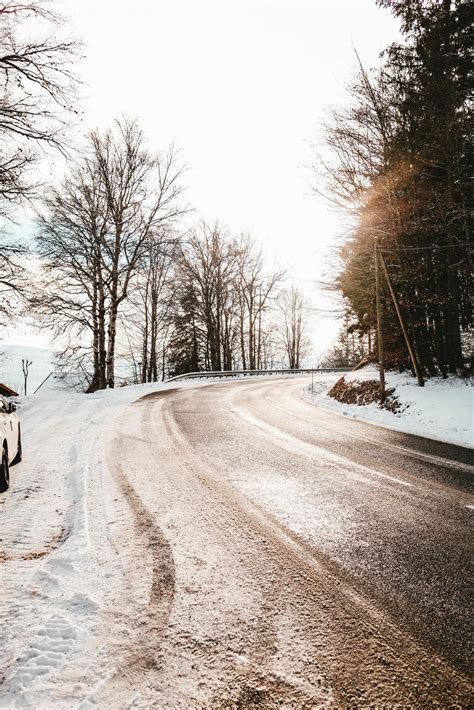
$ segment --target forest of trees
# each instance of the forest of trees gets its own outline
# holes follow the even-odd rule
[[[324,129],[333,161],[315,161],[314,190],[325,193],[335,205],[349,213],[354,227],[339,251],[340,270],[333,286],[343,295],[346,307],[345,323],[332,359],[352,364],[363,355],[376,358],[374,247],[376,240],[386,262],[417,357],[426,376],[461,371],[468,366],[468,342],[472,327],[471,276],[472,166],[472,5],[461,0],[376,0],[379,6],[390,9],[400,20],[404,43],[390,45],[383,54],[381,70],[368,72],[360,62],[346,108],[334,110]],[[383,334],[386,364],[404,368],[410,366],[408,351],[384,280],[382,284]]]
[[[270,265],[251,234],[233,234],[223,223],[200,220],[185,202],[181,156],[172,148],[154,152],[136,120],[120,117],[110,128],[75,139],[81,148],[71,146],[72,127],[79,110],[79,81],[73,70],[82,50],[78,42],[64,38],[61,20],[42,1],[0,3],[0,316],[4,324],[25,310],[55,335],[62,370],[75,373],[88,392],[114,386],[127,378],[141,383],[188,371],[301,367],[309,353],[307,306],[303,292],[292,284],[289,273]],[[405,322],[424,375],[463,371],[468,365],[467,341],[472,328],[470,239],[472,200],[470,5],[460,0],[376,0],[399,18],[404,42],[387,47],[379,70],[370,72],[359,62],[346,105],[332,112],[325,125],[325,158],[314,162],[314,189],[350,216],[353,227],[338,252],[338,270],[331,287],[344,297],[345,313],[338,342],[324,363],[328,365],[354,365],[364,358],[377,359],[374,256],[377,247],[393,283]],[[383,339],[387,366],[412,367],[387,284],[382,277]],[[67,155],[67,173],[53,185],[42,184],[36,166],[44,153]],[[14,240],[12,226],[25,205],[36,214],[36,244]],[[34,22],[36,40],[29,40],[29,23]]]
[[[72,149],[70,124],[78,111],[78,79],[71,70],[81,53],[80,43],[63,38],[62,19],[40,0],[21,3],[9,0],[0,4],[0,220],[0,313],[5,324],[26,311],[54,335],[59,368],[91,392],[127,381],[146,382],[193,370],[255,369],[280,366],[300,367],[308,348],[304,299],[282,270],[268,268],[267,261],[250,234],[233,236],[223,224],[198,221],[193,228],[183,220],[191,211],[183,200],[183,166],[173,147],[157,153],[150,148],[137,120],[119,118],[108,130],[92,132],[82,138],[81,148]],[[34,169],[45,149],[67,157],[68,169],[61,182],[51,185],[40,184]],[[36,228],[35,245],[12,239],[10,227],[24,206],[34,209]],[[28,40],[31,22],[37,39]]]
[[[211,226],[203,223],[192,231],[179,253],[176,271],[178,295],[173,313],[175,325],[170,344],[170,358],[174,372],[200,370],[261,369],[285,366],[292,368],[299,368],[308,347],[304,332],[304,303],[300,293],[295,287],[281,288],[285,273],[281,270],[266,271],[262,253],[248,234],[233,238],[219,222]]]
[[[182,203],[182,171],[173,149],[158,155],[151,154],[137,122],[123,119],[104,133],[92,132],[81,155],[72,165],[61,184],[43,198],[38,218],[37,253],[41,258],[43,282],[30,301],[44,324],[54,332],[59,342],[65,341],[61,359],[63,370],[81,373],[89,391],[115,386],[117,351],[122,364],[130,362],[136,382],[158,381],[168,375],[203,370],[258,369],[280,366],[300,367],[307,345],[304,333],[304,299],[295,288],[285,288],[282,270],[266,271],[263,255],[249,235],[234,237],[219,222],[211,226],[203,222],[180,235],[180,220],[188,211]]]

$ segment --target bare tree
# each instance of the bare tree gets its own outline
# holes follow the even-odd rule
[[[277,270],[266,274],[262,253],[247,234],[238,239],[231,236],[228,229],[218,222],[211,226],[203,222],[195,228],[181,251],[177,267],[180,296],[174,316],[173,359],[175,372],[191,369],[229,370],[236,366],[253,369],[260,368],[273,357],[273,330],[266,317],[274,303],[276,288],[283,276],[283,271]]]
[[[37,194],[38,181],[31,178],[31,169],[47,146],[64,152],[66,128],[75,112],[77,81],[70,68],[73,61],[77,58],[79,46],[77,42],[59,38],[61,18],[50,10],[42,0],[27,0],[23,3],[12,0],[0,1],[0,219],[13,218],[12,208]],[[0,229],[0,313],[4,323],[9,320],[20,310],[28,278],[22,257],[27,251],[25,246],[8,235],[5,229]],[[35,31],[35,39],[30,39],[31,31]]]
[[[104,189],[110,224],[110,233],[105,245],[109,258],[107,263],[110,301],[107,334],[107,386],[114,387],[115,348],[118,310],[122,302],[127,298],[130,282],[142,256],[148,248],[150,235],[161,226],[173,223],[185,211],[176,200],[181,192],[180,179],[183,171],[177,166],[177,158],[173,148],[158,156],[152,156],[146,148],[144,135],[135,120],[116,120],[114,128],[102,134],[94,132],[91,137],[95,158]]]
[[[280,292],[278,299],[278,304],[281,326],[281,337],[289,368],[294,369],[300,368],[308,347],[308,340],[305,333],[305,306],[303,292],[293,284],[290,288],[284,289]]]
[[[262,357],[264,314],[269,308],[276,293],[276,288],[284,276],[285,271],[280,268],[266,274],[262,250],[257,250],[249,234],[242,236],[239,243],[239,266],[238,279],[240,314],[240,339],[242,360],[244,369],[257,369],[261,367]]]
[[[131,293],[127,310],[123,317],[128,322],[127,339],[130,354],[137,372],[137,379],[142,382],[152,382],[165,377],[168,337],[170,329],[170,317],[177,286],[174,276],[174,260],[179,244],[179,238],[172,230],[162,229],[156,234],[151,235],[148,248],[140,263],[132,284]],[[138,347],[141,343],[141,351],[137,358]]]
[[[32,195],[35,185],[27,179],[26,172],[38,158],[37,147],[43,145],[64,151],[65,131],[75,111],[78,80],[69,67],[78,57],[79,44],[73,40],[64,40],[59,37],[61,17],[53,12],[40,0],[28,0],[24,2],[5,0],[0,5],[0,215],[5,213],[7,204]],[[36,35],[40,29],[44,36],[37,39],[29,39],[29,25],[33,21]]]
[[[33,363],[27,359],[22,358],[22,369],[24,381],[24,394],[26,397],[27,393],[27,384],[29,372],[29,368]]]
[[[93,159],[86,157],[74,166],[60,187],[49,191],[44,199],[44,211],[39,216],[38,250],[43,259],[44,282],[41,294],[36,303],[46,325],[52,328],[64,343],[64,361],[68,366],[73,360],[82,365],[83,356],[86,352],[85,362],[92,352],[93,374],[90,386],[92,390],[105,387],[106,340],[107,278],[105,244],[108,227],[108,212],[102,189],[99,171]]]
[[[26,294],[28,284],[24,268],[23,261],[26,249],[19,244],[12,240],[6,240],[8,239],[0,233],[0,328],[7,323],[22,306],[23,301]]]
[[[200,339],[206,369],[221,371],[224,359],[229,364],[232,337],[231,292],[234,287],[234,278],[237,272],[236,254],[235,249],[227,229],[218,222],[211,225],[201,221],[191,232],[179,255],[178,266],[180,286],[184,298],[183,305],[187,307],[194,305],[194,325],[199,324],[199,329],[194,328],[194,336]]]
[[[92,352],[93,372],[89,389],[114,387],[117,331],[119,310],[126,301],[135,275],[161,229],[170,226],[184,211],[177,202],[181,189],[178,181],[181,174],[173,149],[159,156],[152,156],[146,146],[144,136],[135,121],[124,120],[115,122],[114,128],[103,133],[95,132],[89,137],[89,151],[74,167],[59,189],[51,192],[44,202],[46,210],[39,218],[40,228],[38,247],[44,259],[50,283],[39,305],[47,323],[69,338],[66,348],[70,355],[75,352]]]

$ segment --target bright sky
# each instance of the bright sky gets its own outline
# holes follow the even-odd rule
[[[159,148],[173,142],[179,147],[189,168],[185,176],[188,202],[208,220],[221,219],[235,232],[251,229],[271,258],[292,269],[293,276],[316,305],[320,303],[316,283],[326,268],[330,248],[341,229],[339,219],[326,205],[311,198],[304,167],[312,160],[308,143],[315,140],[319,122],[324,119],[328,107],[344,99],[344,88],[355,66],[354,47],[366,66],[378,66],[380,52],[398,37],[398,25],[389,12],[376,7],[375,0],[258,2],[141,1],[92,1],[66,1],[59,5],[76,35],[84,40],[86,57],[76,68],[85,81],[82,125],[84,132],[96,126],[104,127],[122,113],[138,118],[153,147]],[[326,318],[315,317],[312,324],[315,351],[327,348],[339,324]]]

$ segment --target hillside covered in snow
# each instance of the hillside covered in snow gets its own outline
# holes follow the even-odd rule
[[[0,344],[0,382],[6,385],[20,394],[24,394],[24,381],[22,369],[22,358],[32,363],[29,367],[28,382],[28,392],[33,393],[36,389],[54,369],[54,357],[52,351],[45,348],[23,345]]]

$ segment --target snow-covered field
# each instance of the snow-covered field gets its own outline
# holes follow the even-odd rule
[[[312,393],[311,386],[306,387],[302,396],[312,403],[349,417],[361,419],[396,430],[468,447],[474,447],[474,388],[472,380],[463,380],[457,377],[439,378],[432,378],[426,381],[424,387],[419,387],[413,377],[407,373],[386,372],[386,387],[395,389],[394,394],[401,404],[401,411],[396,414],[381,408],[375,403],[362,406],[342,403],[328,396],[328,391],[338,378],[316,380]],[[378,380],[378,370],[372,365],[357,371],[348,373],[344,377],[347,382],[356,381]]]
[[[0,382],[6,385],[17,392],[23,394],[23,384],[22,359],[27,359],[31,364],[29,368],[28,379],[28,392],[32,393],[54,369],[53,355],[50,349],[25,345],[13,345],[4,343],[0,345]]]

